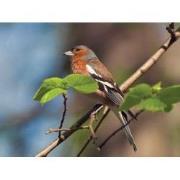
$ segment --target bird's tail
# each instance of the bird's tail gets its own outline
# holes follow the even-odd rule
[[[127,116],[126,112],[122,111],[124,112],[119,111],[118,108],[113,108],[112,110],[116,116],[122,123],[124,125],[126,125],[124,129],[123,127],[123,130],[125,133],[128,140],[131,146],[132,144],[134,151],[137,151],[137,148],[135,143],[134,138],[128,125],[125,124],[127,124],[127,120],[128,116]]]

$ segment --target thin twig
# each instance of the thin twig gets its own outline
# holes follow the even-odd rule
[[[63,125],[64,122],[67,109],[67,95],[65,94],[63,94],[64,101],[63,105],[64,103],[64,109],[62,117],[60,123],[59,129],[60,129],[64,126]],[[61,132],[63,131],[59,131],[59,133],[58,137],[61,137]]]
[[[131,118],[131,119],[127,121],[127,123],[123,125],[110,134],[98,147],[98,150],[101,150],[103,146],[105,146],[110,139],[115,135],[122,130],[134,120],[134,118]],[[135,115],[135,117],[137,117],[144,111],[142,110],[138,111]]]
[[[138,70],[123,83],[120,87],[120,88],[122,91],[123,92],[127,91],[130,86],[138,79],[154,65],[167,50],[173,43],[179,39],[180,35],[180,26],[174,33],[174,34],[176,38],[172,41],[172,37],[168,38],[168,39],[154,54],[154,55],[149,58]],[[58,138],[51,143],[51,144],[46,147],[38,154],[35,156],[41,157],[46,156],[55,148],[61,143],[74,133],[75,131],[77,131],[72,128],[78,129],[76,128],[79,127],[84,123],[86,122],[90,115],[94,110],[94,108],[99,108],[98,105],[94,105],[96,106],[89,111],[80,119],[76,122],[74,124],[71,128],[72,130],[71,131],[67,131],[62,134],[60,138]],[[102,106],[101,104],[100,106]]]
[[[55,132],[59,132],[62,131],[60,132],[66,131],[70,131],[72,129],[68,128],[60,128],[62,129],[56,128],[52,128],[48,129],[49,130],[45,133],[47,134],[50,134]]]

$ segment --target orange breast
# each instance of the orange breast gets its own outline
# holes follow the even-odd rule
[[[71,65],[73,73],[81,74],[88,75],[88,72],[86,70],[86,62],[83,60],[78,59],[74,60],[74,58],[71,63]]]

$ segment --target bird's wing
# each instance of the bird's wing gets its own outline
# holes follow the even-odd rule
[[[89,61],[86,65],[87,70],[92,78],[93,78],[98,82],[100,90],[104,91],[109,99],[114,103],[114,104],[119,105],[122,103],[123,99],[123,94],[117,85],[113,80],[112,75],[108,70],[99,60],[95,59]]]

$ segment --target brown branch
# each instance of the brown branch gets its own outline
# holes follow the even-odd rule
[[[171,33],[171,35],[167,40],[154,54],[154,55],[149,58],[138,70],[123,83],[120,87],[120,88],[123,92],[127,91],[130,86],[146,72],[159,60],[160,60],[160,58],[172,44],[179,39],[180,35],[180,31],[179,30],[180,28],[178,28],[174,33],[175,38],[174,39]],[[74,133],[77,129],[79,127],[84,123],[85,123],[92,113],[98,109],[98,108],[103,105],[95,105],[94,108],[93,108],[80,119],[70,128],[72,130],[70,131],[64,132],[61,136],[61,137],[55,140],[43,150],[38,154],[35,156],[41,157],[46,156],[55,148],[61,143]],[[169,26],[171,29],[173,28]]]
[[[46,134],[50,134],[55,132],[59,132],[62,131],[60,132],[66,131],[70,131],[72,129],[68,128],[60,128],[62,129],[56,128],[49,128],[47,132],[46,133]]]

